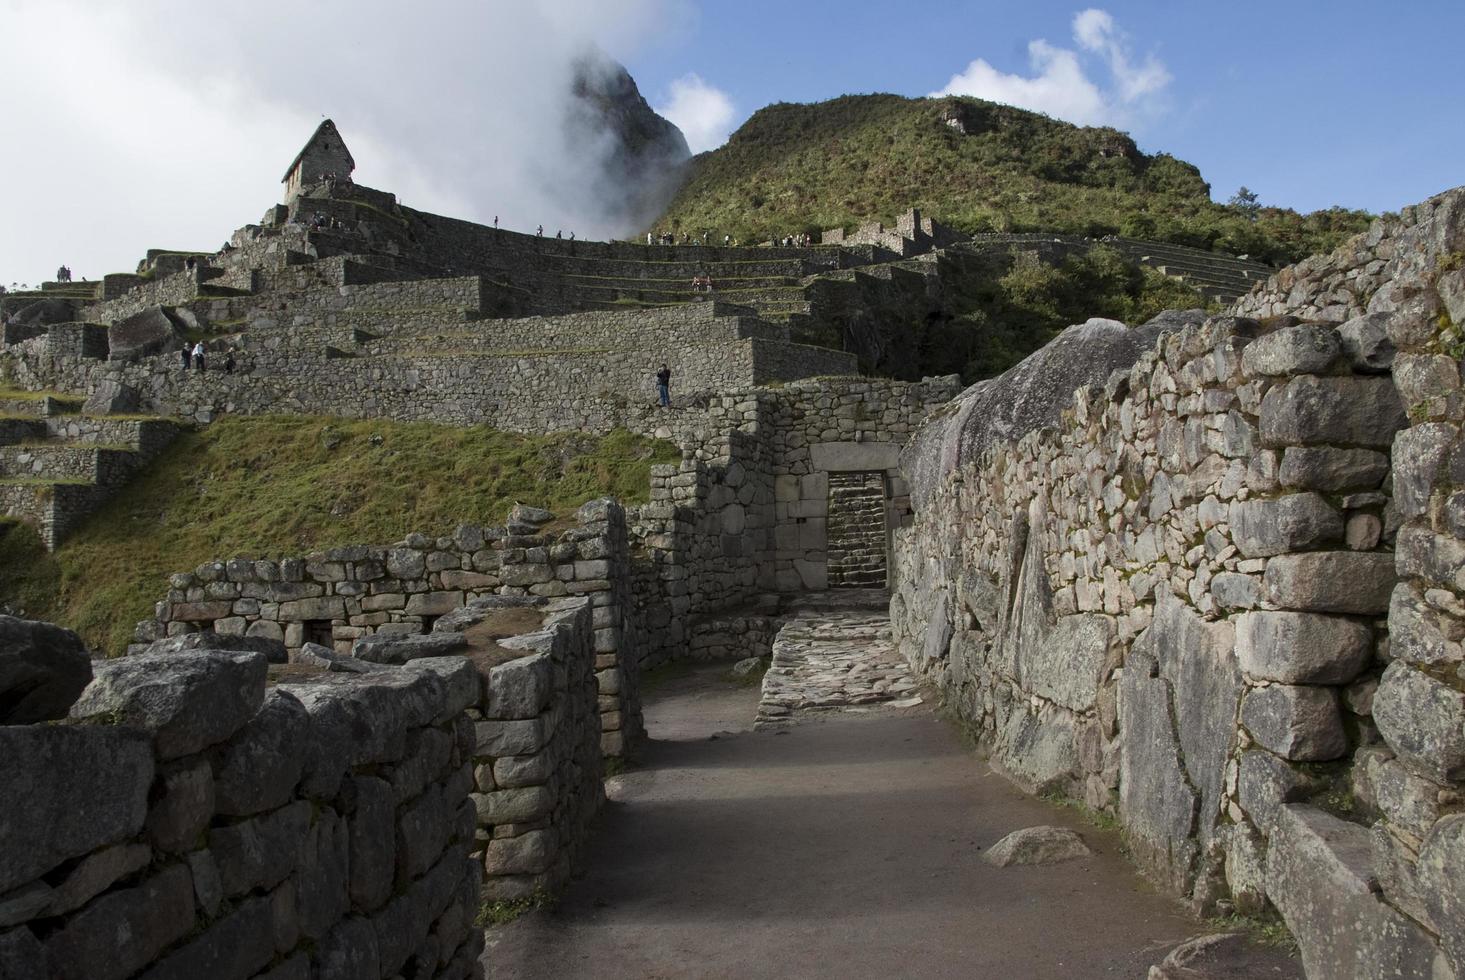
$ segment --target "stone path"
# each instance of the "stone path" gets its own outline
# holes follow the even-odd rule
[[[988,769],[928,707],[800,714],[805,722],[760,732],[749,730],[760,692],[730,680],[726,663],[676,673],[647,690],[646,723],[652,739],[638,765],[607,782],[609,802],[587,846],[584,866],[558,904],[489,930],[483,962],[492,980],[680,980],[688,978],[888,980],[909,977],[967,980],[1037,978],[1142,978],[1167,952],[1194,935],[1211,932],[1141,880],[1122,856],[1119,835],[1092,827],[1075,813],[1030,797]],[[993,867],[981,855],[1013,830],[1037,825],[1064,826],[1081,834],[1092,854],[1050,866]],[[1300,978],[1294,961],[1262,948],[1253,967],[1226,977]]]
[[[790,724],[805,714],[831,712],[866,712],[876,706],[907,708],[922,704],[917,682],[893,644],[888,616],[873,614],[848,614],[841,616],[800,616],[783,627],[775,638],[771,665],[765,676],[754,728],[765,729]]]

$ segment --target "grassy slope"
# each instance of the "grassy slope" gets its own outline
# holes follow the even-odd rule
[[[964,231],[1054,231],[1089,234],[1122,233],[1290,262],[1332,247],[1367,224],[1366,214],[1335,209],[1304,216],[1281,209],[1264,209],[1257,221],[1210,200],[1209,189],[1196,167],[1164,154],[1144,156],[1127,136],[1113,129],[1078,127],[1030,112],[970,98],[912,99],[889,95],[847,96],[818,104],[777,104],[758,111],[723,147],[694,159],[689,178],[656,227],[733,236],[747,242],[879,219],[888,222],[912,206]],[[943,112],[961,114],[969,132],[963,135],[942,122]]]
[[[547,507],[564,516],[585,500],[609,494],[629,503],[647,498],[650,464],[678,460],[676,447],[618,432],[602,438],[573,433],[532,439],[487,429],[298,417],[249,419],[225,418],[202,432],[185,434],[124,493],[99,512],[52,556],[27,527],[0,534],[0,603],[77,630],[94,646],[116,653],[129,642],[133,626],[167,590],[167,575],[217,558],[286,556],[349,543],[390,543],[413,531],[446,535],[459,523],[501,524],[515,500]]]

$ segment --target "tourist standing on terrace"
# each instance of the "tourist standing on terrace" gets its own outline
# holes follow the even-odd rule
[[[658,395],[658,402],[661,407],[669,407],[669,388],[671,372],[668,366],[664,363],[656,375],[656,384]]]

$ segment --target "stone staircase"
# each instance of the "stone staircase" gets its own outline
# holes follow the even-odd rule
[[[160,453],[180,433],[177,424],[163,418],[95,416],[80,414],[81,399],[59,393],[0,393],[0,515],[34,525],[49,551],[55,549],[86,517],[102,505],[142,467]]]

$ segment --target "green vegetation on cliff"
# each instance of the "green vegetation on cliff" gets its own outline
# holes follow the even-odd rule
[[[224,418],[203,431],[187,433],[54,553],[47,555],[32,529],[12,526],[0,533],[0,603],[29,617],[57,622],[80,632],[89,644],[115,654],[126,647],[136,621],[150,617],[153,605],[168,589],[167,575],[216,559],[283,557],[351,543],[388,544],[413,531],[447,535],[459,523],[501,524],[514,501],[543,506],[564,517],[584,501],[608,494],[628,503],[647,499],[651,464],[680,459],[675,446],[618,432],[602,437],[573,433],[530,438],[489,429],[304,417]]]
[[[891,95],[859,95],[813,104],[776,104],[756,112],[721,148],[694,158],[688,179],[657,224],[658,229],[731,235],[745,242],[878,220],[888,223],[912,206],[964,232],[1047,231],[1098,236],[1111,233],[1214,249],[1270,261],[1289,262],[1332,247],[1367,226],[1367,213],[1336,208],[1307,215],[1273,207],[1254,211],[1213,203],[1209,187],[1194,166],[1166,154],[1144,155],[1127,135],[1110,128],[1079,127],[1032,112],[971,98],[912,99]]]

